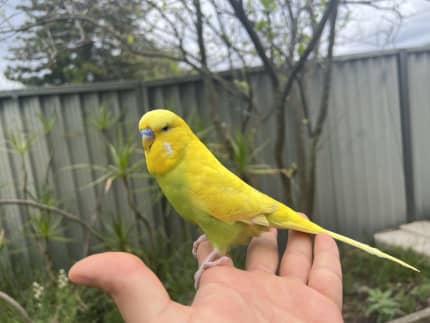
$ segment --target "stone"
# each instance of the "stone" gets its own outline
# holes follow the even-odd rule
[[[430,238],[420,234],[409,231],[403,230],[393,230],[395,231],[390,231],[378,233],[374,234],[375,241],[377,246],[383,245],[384,246],[389,246],[400,247],[404,249],[411,249],[416,252],[424,255],[430,257]]]
[[[430,239],[430,221],[416,221],[408,224],[404,224],[400,226],[400,229],[407,231],[424,236]]]
[[[425,309],[424,309],[408,315],[388,322],[389,323],[429,323],[430,321],[430,307]]]

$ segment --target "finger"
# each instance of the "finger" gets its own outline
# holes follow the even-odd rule
[[[280,276],[283,276],[297,279],[306,284],[308,280],[309,272],[312,265],[312,237],[308,234],[293,230],[289,230],[288,235],[287,245],[281,261],[279,272]]]
[[[277,268],[279,260],[277,242],[277,229],[271,229],[270,231],[262,233],[261,235],[252,239],[249,245],[247,250],[246,265],[246,269],[250,271],[262,271],[270,273],[276,273]]]
[[[125,322],[145,322],[154,321],[162,312],[168,308],[171,303],[169,296],[161,283],[154,273],[149,269],[145,265],[138,257],[130,254],[119,252],[108,252],[87,257],[73,265],[69,272],[69,278],[73,283],[100,288],[110,294],[120,311]]]
[[[318,291],[325,296],[330,299],[341,309],[342,307],[342,274],[339,253],[336,243],[333,238],[325,234],[320,234],[315,237],[314,254],[314,259],[311,270],[309,274],[309,278],[308,285]]]
[[[207,261],[208,256],[209,256],[213,249],[209,241],[210,240],[207,240],[200,243],[197,250],[197,254],[198,266],[200,267],[203,263]],[[234,266],[230,258],[230,261],[226,262],[223,262],[223,265]]]

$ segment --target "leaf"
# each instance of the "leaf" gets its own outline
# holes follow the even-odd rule
[[[305,50],[305,46],[303,42],[301,42],[298,47],[298,53],[301,57],[302,56]]]
[[[256,22],[255,25],[256,30],[260,31],[264,31],[267,27],[268,26],[268,22],[265,20],[260,20]]]
[[[42,124],[43,130],[45,135],[48,135],[52,130],[55,125],[56,121],[56,117],[55,116],[50,118],[46,117],[42,114],[38,114],[38,118],[41,124]]]
[[[263,6],[265,10],[270,12],[275,10],[276,8],[276,2],[273,0],[260,0],[260,2]]]
[[[127,39],[128,44],[133,44],[135,39],[133,34],[128,34]]]
[[[112,177],[109,177],[106,181],[104,189],[105,193],[108,193],[110,190],[112,185],[113,179]]]
[[[249,93],[249,84],[245,81],[234,80],[234,84],[244,93],[248,95]]]

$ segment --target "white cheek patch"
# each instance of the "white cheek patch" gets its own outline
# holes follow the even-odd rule
[[[163,145],[165,149],[167,157],[168,156],[169,156],[173,153],[173,149],[170,143],[166,142],[164,142]]]

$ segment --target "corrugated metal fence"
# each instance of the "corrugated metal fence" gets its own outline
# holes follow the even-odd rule
[[[334,64],[332,93],[328,117],[318,153],[316,211],[315,221],[329,228],[353,237],[365,239],[377,230],[395,226],[408,220],[430,217],[430,106],[430,50],[403,50],[338,58]],[[150,107],[170,107],[186,117],[198,115],[206,125],[210,125],[207,97],[200,79],[195,77],[149,82],[120,82],[78,86],[21,90],[0,93],[0,199],[23,197],[22,189],[27,181],[28,195],[41,195],[45,184],[53,189],[62,206],[99,228],[118,216],[130,227],[137,223],[127,204],[127,197],[120,181],[114,181],[112,189],[106,194],[102,185],[87,186],[100,176],[98,169],[85,167],[70,169],[71,165],[91,164],[105,166],[113,162],[105,138],[125,138],[131,133],[134,142],[139,143],[136,128],[139,117]],[[39,262],[32,238],[25,234],[29,211],[24,206],[1,206],[0,211],[0,223],[13,247],[0,249],[4,259],[18,256],[26,265]],[[153,184],[145,178],[132,181],[132,190],[136,193],[139,210],[153,223],[164,226],[172,239],[178,238],[177,228],[186,226],[176,217],[166,216],[159,205],[152,203],[153,197],[147,188]],[[49,247],[57,256],[54,260],[58,266],[68,266],[70,260],[80,256],[85,235],[79,224],[64,222],[66,235],[76,238],[66,243],[50,243]],[[219,114],[227,124],[236,125],[243,117],[243,103],[228,95],[220,95],[218,99]],[[272,154],[274,138],[272,130],[276,121],[274,115],[257,131],[257,141],[266,145],[260,159],[270,165],[274,165]],[[252,76],[258,103],[270,103],[268,78],[257,71]],[[318,69],[308,77],[307,83],[310,105],[315,109],[319,103],[321,76]],[[121,121],[108,131],[98,131],[93,124],[102,107]],[[28,153],[6,152],[7,141],[24,135],[34,139]],[[260,179],[260,188],[274,196],[282,199],[278,177],[268,175]],[[288,161],[293,162],[295,157],[294,137],[297,131],[287,122]],[[52,131],[45,135],[39,116],[54,122]],[[289,104],[295,104],[296,99],[292,97]],[[137,240],[137,232],[130,235]]]

